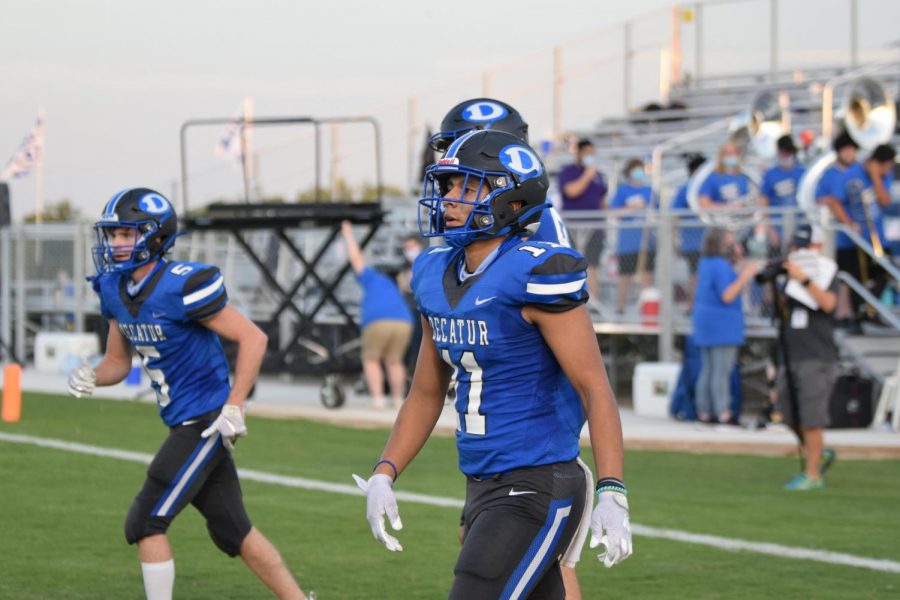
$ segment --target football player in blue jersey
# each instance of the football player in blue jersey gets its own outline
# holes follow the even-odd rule
[[[440,131],[431,138],[432,149],[443,154],[453,141],[474,130],[487,129],[509,133],[528,144],[528,124],[515,108],[504,102],[488,98],[476,98],[456,104],[445,116],[441,123]],[[558,211],[550,205],[541,212],[539,221],[527,224],[521,234],[525,238],[556,243],[567,247],[571,246],[569,233]],[[590,525],[590,513],[586,511],[573,541],[561,562],[561,570],[568,600],[580,600],[581,596],[579,583],[575,571]],[[593,481],[590,468],[579,459],[579,464],[585,473],[586,481],[586,503],[592,498]],[[461,519],[460,541],[464,540],[465,530],[464,519]]]
[[[438,152],[444,153],[453,141],[472,131],[481,130],[502,131],[513,135],[528,145],[528,124],[517,110],[505,102],[488,98],[476,98],[461,102],[448,111],[441,123],[440,130],[432,136],[430,142],[433,149]],[[569,233],[559,213],[552,206],[548,206],[540,215],[538,220],[528,225],[526,234],[535,240],[549,241],[565,246],[571,246]]]
[[[143,486],[133,502],[124,523],[127,543],[137,545],[148,600],[171,599],[175,573],[171,549],[166,533],[172,521],[190,503],[204,516],[211,539],[220,550],[233,557],[238,555],[279,598],[305,598],[276,548],[251,524],[244,507],[236,468],[230,452],[237,438],[246,434],[242,406],[257,376],[267,343],[266,335],[228,303],[223,277],[216,267],[198,263],[168,261],[165,256],[177,237],[177,215],[167,198],[148,188],[130,188],[113,195],[95,226],[97,244],[92,251],[98,274],[91,280],[99,296],[102,315],[110,322],[106,353],[95,369],[85,365],[71,373],[68,390],[77,397],[91,395],[96,387],[120,383],[131,370],[133,349],[141,358],[157,397],[160,415],[170,432],[151,463]],[[218,335],[236,343],[238,348],[233,386],[229,384],[228,365]]]
[[[425,332],[411,389],[370,479],[354,478],[367,495],[367,516],[374,535],[389,551],[403,550],[398,540],[385,530],[385,515],[395,530],[402,526],[392,485],[424,445],[441,412],[450,380],[456,383],[457,442],[460,470],[466,475],[465,536],[449,598],[564,598],[560,559],[568,548],[585,510],[585,476],[577,462],[579,435],[586,418],[591,438],[597,477],[597,505],[591,515],[592,547],[604,545],[600,558],[610,567],[631,555],[631,536],[623,468],[621,424],[587,308],[586,261],[575,251],[557,244],[519,237],[546,207],[547,173],[535,152],[515,136],[496,130],[473,131],[452,143],[443,158],[427,169],[419,223],[423,237],[443,237],[448,245],[429,248],[415,260],[412,285]]]

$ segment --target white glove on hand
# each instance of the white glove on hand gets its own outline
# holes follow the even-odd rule
[[[402,522],[400,518],[397,501],[392,488],[393,480],[387,474],[375,474],[367,481],[354,473],[353,477],[358,487],[367,495],[367,518],[375,539],[382,543],[390,552],[403,551],[402,546],[396,538],[387,533],[383,516],[387,515],[393,529],[398,530],[402,529]]]
[[[81,398],[87,396],[91,396],[96,387],[96,376],[94,371],[85,360],[83,365],[73,370],[70,374],[68,381],[68,390],[71,395],[77,398]]]
[[[591,540],[589,545],[592,549],[602,544],[604,549],[597,557],[608,568],[623,561],[632,554],[632,536],[630,526],[629,508],[627,498],[624,494],[614,491],[601,491],[598,496],[598,502],[591,516]]]
[[[247,429],[244,422],[243,412],[241,407],[231,404],[225,404],[222,408],[220,415],[216,418],[210,426],[202,432],[201,437],[207,438],[217,432],[221,434],[224,447],[228,450],[232,450],[236,439],[247,434]]]

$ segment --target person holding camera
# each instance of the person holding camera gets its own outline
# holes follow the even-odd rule
[[[723,228],[710,228],[704,239],[698,270],[693,312],[693,336],[695,344],[701,349],[701,369],[696,388],[696,406],[698,418],[701,422],[713,422],[714,414],[720,423],[733,423],[736,417],[732,411],[730,387],[730,376],[740,348],[744,343],[744,319],[741,295],[746,285],[760,269],[759,261],[748,261],[737,271],[734,266],[743,258],[743,248],[737,243],[733,233]]]
[[[819,227],[803,224],[798,227],[792,239],[792,251],[781,265],[788,278],[784,291],[784,322],[782,343],[783,360],[778,379],[778,396],[785,422],[792,428],[798,437],[805,460],[805,469],[784,486],[787,491],[804,491],[822,489],[824,485],[823,474],[835,458],[834,450],[824,448],[824,429],[829,423],[828,404],[837,373],[838,352],[833,338],[835,322],[833,316],[837,301],[837,263],[821,254],[824,235]]]

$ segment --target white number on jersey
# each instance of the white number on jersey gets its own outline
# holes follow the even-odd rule
[[[159,369],[150,368],[148,365],[151,358],[159,358],[161,356],[156,348],[152,346],[135,346],[135,349],[141,357],[143,365],[151,380],[159,386],[156,391],[158,404],[162,409],[170,403],[169,390],[169,386],[165,379],[164,373]]]
[[[181,264],[173,267],[170,271],[172,274],[183,276],[192,271],[194,267],[190,265]]]
[[[462,431],[462,421],[465,421],[465,432],[474,435],[486,435],[486,417],[479,412],[482,400],[483,372],[476,360],[473,351],[464,351],[459,364],[452,361],[448,349],[443,349],[442,354],[443,360],[454,367],[453,379],[457,384],[457,394],[459,390],[459,374],[461,370],[469,374],[469,388],[466,400],[466,412],[458,416],[457,429]]]
[[[530,253],[535,259],[547,251],[547,248],[540,248],[533,246],[521,246],[518,250],[523,251]]]
[[[571,247],[568,231],[560,215],[552,206],[548,211],[551,216],[556,233],[559,245],[566,247]]]

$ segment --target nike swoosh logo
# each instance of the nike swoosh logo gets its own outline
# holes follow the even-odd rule
[[[163,313],[151,312],[152,317],[156,319],[162,318],[166,316],[165,313]]]
[[[477,306],[479,306],[491,301],[492,300],[496,298],[496,296],[492,296],[494,297],[490,297],[483,299],[476,297],[475,304]]]
[[[516,496],[530,494],[535,494],[538,492],[534,491],[517,491],[513,488],[509,491],[508,495],[511,496]]]

